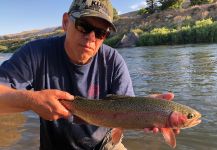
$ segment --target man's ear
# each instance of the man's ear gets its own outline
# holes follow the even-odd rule
[[[69,17],[68,13],[64,13],[62,19],[62,27],[64,31],[67,31],[67,29],[69,22]]]

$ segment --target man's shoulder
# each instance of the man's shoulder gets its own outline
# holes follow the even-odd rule
[[[117,55],[119,55],[118,51],[117,50],[117,49],[111,47],[105,44],[104,43],[101,47],[100,52],[102,53],[107,57]]]
[[[33,57],[30,57],[35,59],[48,54],[51,55],[56,51],[61,48],[62,48],[64,44],[63,45],[65,37],[51,37],[49,38],[39,39],[33,40],[23,45],[23,46],[16,50],[16,53],[15,51],[14,56],[18,57],[25,56],[23,57],[31,56]]]
[[[101,47],[100,52],[100,57],[103,57],[106,61],[108,63],[115,63],[113,62],[118,63],[122,63],[124,61],[122,56],[121,55],[118,51],[118,50],[107,45],[103,44]]]
[[[62,36],[58,36],[56,37],[51,37],[39,39],[34,40],[30,41],[27,45],[31,46],[33,48],[43,47],[56,46],[58,44],[63,42],[64,41],[64,37]]]

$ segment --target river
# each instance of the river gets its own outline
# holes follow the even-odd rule
[[[217,67],[217,44],[211,44],[207,45],[192,45],[170,46],[142,47],[117,49],[124,58],[128,66],[132,80],[136,96],[146,96],[153,93],[158,93],[170,91],[174,93],[175,97],[174,101],[193,107],[202,113],[202,123],[195,127],[181,130],[181,133],[177,137],[177,145],[176,150],[215,150],[217,146]],[[7,142],[0,142],[0,150],[25,150],[23,149],[33,150],[38,149],[39,145],[39,118],[32,112],[27,112],[23,114],[17,114],[21,117],[14,116],[14,120],[22,120],[17,122],[16,129],[13,129],[13,134],[4,139]],[[141,131],[125,131],[123,142],[128,149],[129,150],[170,150],[171,148],[165,143],[161,134],[145,133]],[[4,137],[9,134],[10,127],[14,123],[8,123],[6,128],[0,128],[0,137]],[[0,54],[0,63],[9,58],[11,54]],[[1,125],[4,120],[3,118],[0,124]],[[23,120],[21,116],[25,116]]]

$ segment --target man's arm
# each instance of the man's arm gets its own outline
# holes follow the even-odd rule
[[[22,92],[11,88],[3,85],[0,85],[0,114],[11,113],[21,112],[26,111],[28,110],[27,105],[27,103],[25,101],[21,96],[23,94],[21,94]]]
[[[30,110],[34,111],[36,113],[43,118],[47,120],[56,120],[63,117],[67,118],[71,115],[69,111],[59,102],[59,99],[72,100],[74,99],[74,96],[70,95],[69,93],[58,90],[47,90],[37,91],[19,90],[13,89],[9,87],[2,85],[0,85],[0,115],[9,113],[22,112]]]

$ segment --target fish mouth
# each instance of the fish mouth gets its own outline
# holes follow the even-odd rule
[[[190,122],[190,127],[196,126],[197,125],[201,123],[202,122],[201,119],[197,118],[199,119],[195,119]]]

